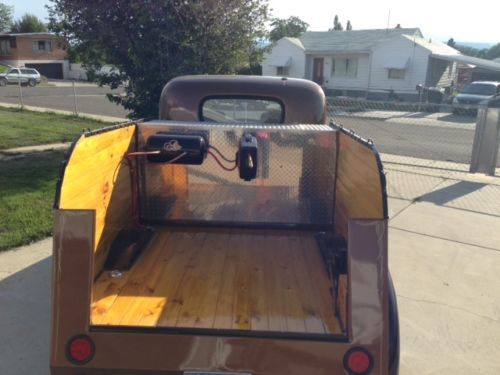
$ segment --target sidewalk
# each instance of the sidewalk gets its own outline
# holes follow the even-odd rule
[[[450,127],[462,129],[474,129],[476,124],[476,117],[472,116],[461,116],[446,112],[438,112],[434,113],[424,112],[398,111],[366,110],[365,111],[353,112],[344,111],[340,108],[334,110],[333,117],[348,117],[369,120],[378,120],[391,123],[403,124],[421,126],[437,126]]]
[[[389,262],[398,298],[401,335],[401,374],[500,374],[500,295],[498,291],[500,283],[500,179],[495,177],[468,175],[468,179],[430,174],[424,169],[405,170],[385,162],[388,179],[390,222],[389,244],[390,254]]]
[[[78,116],[80,117],[92,119],[109,123],[116,123],[128,121],[130,120],[126,118],[98,115],[86,113],[80,113],[79,111]],[[69,116],[75,116],[74,112],[54,109],[50,109],[41,107],[29,106],[26,105],[22,108],[29,111],[48,113],[54,113]],[[21,105],[15,104],[10,103],[0,102],[0,107],[8,108],[12,108],[19,109]]]
[[[411,167],[392,163],[390,155],[382,155],[387,176],[390,215],[389,230],[390,268],[398,296],[401,336],[401,375],[461,375],[470,374],[495,375],[500,373],[500,259],[500,178],[468,174],[457,165],[452,173],[429,167],[424,160]],[[0,254],[0,321],[3,325],[0,340],[0,375],[32,374],[48,375],[48,352],[51,244],[49,239],[36,244]]]
[[[62,80],[50,79],[49,81],[48,79],[48,84],[55,87],[73,87],[73,81],[71,80]],[[75,87],[99,87],[99,85],[95,83],[91,82],[75,80],[74,83]]]
[[[31,146],[27,146],[12,148],[10,149],[0,150],[0,158],[2,155],[9,155],[9,156],[22,154],[48,151],[65,150],[71,146],[71,142],[65,142],[63,143],[57,143],[37,145]]]

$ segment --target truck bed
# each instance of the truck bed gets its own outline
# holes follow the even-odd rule
[[[112,277],[111,271],[104,271],[94,283],[91,312],[91,324],[95,326],[117,326],[219,329],[327,334],[341,334],[341,329],[334,312],[334,301],[331,292],[331,283],[325,269],[312,232],[262,230],[216,229],[191,230],[183,229],[157,230],[148,247],[129,271],[123,271],[119,277]]]

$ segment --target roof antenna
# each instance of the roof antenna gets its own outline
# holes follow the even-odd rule
[[[390,20],[391,12],[390,8],[388,12],[387,27],[387,32],[389,31],[390,25]]]

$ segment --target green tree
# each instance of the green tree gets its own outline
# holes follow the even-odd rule
[[[127,81],[127,99],[119,102],[126,108],[132,110],[132,116],[140,117],[157,116],[159,99],[163,86],[171,79],[182,74],[231,74],[248,65],[257,40],[263,39],[266,33],[265,25],[268,19],[268,5],[266,0],[213,0],[209,1],[161,0],[52,0],[49,8],[50,29],[65,37],[87,67],[96,69],[105,62],[118,68],[111,74],[97,77],[98,82],[116,87],[120,82]]]
[[[498,43],[490,48],[486,53],[486,58],[491,60],[500,57],[500,43]]]
[[[489,48],[480,49],[472,47],[459,44],[456,43],[453,38],[450,38],[447,43],[447,45],[452,47],[458,50],[464,55],[492,60],[493,59],[500,57],[500,43],[497,44]]]
[[[462,53],[464,55],[470,56],[474,57],[485,58],[487,53],[488,49],[478,49],[473,47],[457,44],[453,47]]]
[[[329,31],[342,31],[344,30],[342,25],[339,19],[338,15],[335,15],[334,19],[333,28],[329,29]]]
[[[47,32],[48,30],[46,24],[36,16],[28,13],[26,13],[18,20],[14,22],[11,27],[11,32],[20,33],[43,32]]]
[[[346,26],[346,30],[348,31],[352,30],[352,25],[350,21],[351,20],[348,20]]]
[[[12,17],[13,7],[7,5],[2,2],[0,2],[0,32],[8,31],[9,30],[12,23]]]
[[[271,21],[271,29],[269,33],[269,39],[271,42],[275,42],[284,37],[298,37],[308,29],[309,24],[297,17],[292,16],[286,19],[273,18]]]

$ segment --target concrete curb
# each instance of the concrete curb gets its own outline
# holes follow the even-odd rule
[[[66,142],[64,143],[58,143],[38,145],[13,148],[11,149],[1,150],[0,153],[8,156],[12,156],[21,154],[41,152],[48,151],[65,150],[71,146],[71,142]]]

